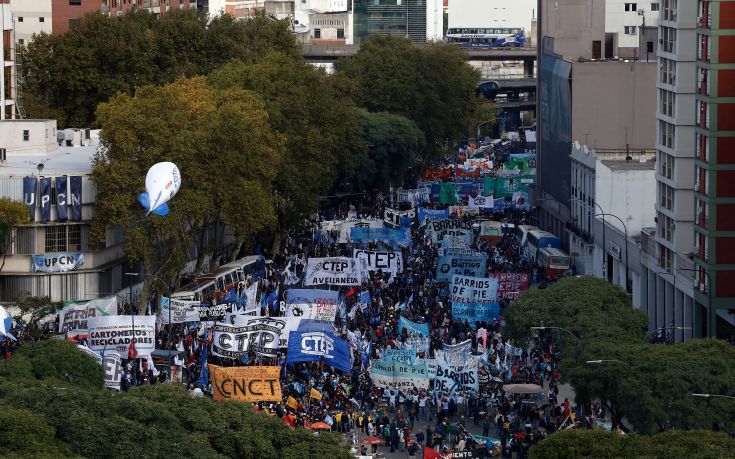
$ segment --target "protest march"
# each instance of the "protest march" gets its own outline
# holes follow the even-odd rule
[[[80,348],[96,357],[105,370],[105,386],[115,391],[145,384],[168,383],[185,384],[192,396],[249,402],[255,409],[280,418],[288,426],[330,430],[357,436],[361,454],[381,448],[405,451],[424,450],[424,457],[482,457],[526,450],[571,417],[569,403],[557,403],[557,357],[552,343],[540,341],[534,349],[519,348],[500,335],[503,315],[510,302],[534,285],[543,285],[561,275],[540,262],[542,247],[528,247],[534,227],[527,200],[528,184],[534,181],[533,161],[514,162],[507,150],[460,148],[452,165],[428,171],[415,188],[331,200],[299,228],[290,229],[282,247],[268,261],[258,256],[258,269],[239,268],[218,292],[182,288],[151,300],[148,315],[131,315],[129,305],[118,304],[116,297],[68,303],[57,314],[54,331],[78,342]],[[425,430],[413,429],[418,421],[430,424]],[[511,390],[521,384],[527,391]]]

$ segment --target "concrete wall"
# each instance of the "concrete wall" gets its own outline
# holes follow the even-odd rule
[[[640,35],[640,28],[643,24],[644,18],[646,26],[656,26],[658,22],[659,11],[651,11],[651,5],[652,1],[620,0],[606,0],[605,13],[605,31],[608,33],[617,33],[618,48],[638,48]],[[636,34],[625,34],[625,26],[636,26]],[[636,11],[625,11],[625,4],[636,3]],[[637,10],[644,10],[644,16],[638,15]],[[622,57],[626,54],[618,54]]]
[[[15,23],[15,34],[16,42],[26,44],[30,42],[34,34],[46,33],[50,34],[52,31],[52,19],[51,0],[11,0],[10,3]]]
[[[630,149],[653,149],[656,143],[656,96],[655,85],[657,68],[655,63],[629,63],[617,62],[572,62],[572,99],[573,103],[572,124],[572,138],[581,140],[592,149],[625,149],[627,143]]]
[[[630,236],[638,235],[643,227],[647,227],[654,221],[655,215],[656,185],[654,168],[652,163],[644,164],[651,167],[644,169],[631,169],[631,170],[611,168],[604,162],[598,162],[596,169],[596,184],[595,197],[599,205],[608,213],[616,215],[625,222]],[[614,218],[607,218],[608,224],[623,231],[622,225]]]
[[[531,23],[535,13],[536,0],[450,0],[448,8],[448,28],[464,27],[471,28],[484,28],[493,27],[504,28],[523,27],[527,35],[531,33]]]
[[[603,54],[605,39],[605,0],[556,0],[550,1],[540,0],[541,29],[541,35],[554,37],[554,52],[568,59],[576,60],[580,58],[591,59],[593,55],[593,41],[599,41]]]
[[[46,153],[54,151],[58,149],[58,145],[56,139],[56,130],[57,124],[56,120],[4,120],[0,122],[0,148],[6,148],[7,153]],[[24,130],[29,130],[29,140],[25,141],[23,135]]]

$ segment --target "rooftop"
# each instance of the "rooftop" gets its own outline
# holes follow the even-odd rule
[[[13,177],[13,176],[22,177],[38,174],[37,164],[43,163],[44,167],[42,171],[43,175],[83,175],[91,173],[91,161],[99,146],[92,146],[60,147],[52,153],[8,153],[6,163],[0,163],[0,176]]]
[[[648,170],[655,170],[655,161],[650,161],[642,162],[634,160],[630,161],[609,161],[605,160],[600,162],[613,171]]]

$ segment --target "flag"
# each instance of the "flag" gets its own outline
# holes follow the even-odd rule
[[[290,408],[295,411],[298,407],[298,403],[296,399],[294,397],[290,396],[289,396],[287,400],[286,405]]]
[[[208,348],[206,344],[205,344],[202,351],[201,358],[201,370],[200,375],[196,382],[196,385],[201,386],[207,386],[209,383],[209,375],[207,363],[207,354]]]
[[[327,414],[323,422],[331,427],[332,425],[333,427],[334,422],[333,418],[328,414]]]
[[[428,447],[425,447],[424,450],[423,455],[424,453],[424,459],[445,459],[449,456],[447,456],[441,454],[437,451],[432,448]]]
[[[322,400],[322,395],[319,391],[314,388],[312,388],[310,392],[310,398],[311,398],[318,400]]]
[[[137,350],[136,350],[134,341],[133,339],[130,344],[128,351],[128,359],[132,360],[137,358],[138,354]]]
[[[295,426],[292,415],[291,414],[287,414],[283,419],[284,424],[288,425],[289,426],[293,429],[295,429]]]
[[[360,293],[359,298],[360,309],[364,311],[371,302],[371,296],[369,290]]]
[[[344,296],[344,298],[346,298],[350,296],[355,295],[357,292],[356,287],[354,287],[348,291]]]
[[[236,291],[234,287],[230,288],[225,299],[226,304],[227,303],[234,303],[238,300]]]

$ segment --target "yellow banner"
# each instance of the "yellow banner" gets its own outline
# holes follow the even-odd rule
[[[210,364],[208,366],[211,380],[214,400],[239,400],[248,402],[271,401],[281,401],[282,396],[279,378],[280,367],[276,366],[222,367]]]
[[[298,406],[298,403],[296,399],[290,396],[289,396],[287,400],[286,405],[293,410],[297,410]]]
[[[322,400],[322,395],[319,391],[314,388],[312,388],[310,392],[310,397],[317,400]]]

